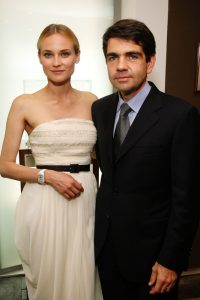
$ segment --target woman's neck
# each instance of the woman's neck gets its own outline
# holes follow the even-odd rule
[[[45,91],[47,94],[47,95],[52,97],[52,95],[54,99],[65,99],[69,97],[73,96],[74,92],[74,89],[72,87],[70,82],[68,83],[57,85],[54,84],[50,82],[49,81],[46,87],[45,86]]]

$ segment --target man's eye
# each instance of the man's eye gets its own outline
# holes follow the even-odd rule
[[[115,56],[108,56],[107,59],[107,61],[112,61],[116,60],[117,57]]]
[[[134,54],[130,54],[129,57],[130,60],[137,60],[138,59],[138,55]]]

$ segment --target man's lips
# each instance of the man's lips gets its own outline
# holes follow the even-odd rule
[[[128,76],[116,76],[115,79],[119,81],[125,81],[131,78]]]

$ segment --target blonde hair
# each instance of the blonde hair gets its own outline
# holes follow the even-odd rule
[[[50,24],[42,31],[39,37],[37,44],[38,54],[40,54],[41,48],[41,44],[43,40],[44,39],[49,36],[54,35],[52,34],[58,33],[62,34],[67,37],[70,38],[73,43],[75,53],[76,53],[77,56],[80,52],[80,47],[79,42],[76,36],[72,30],[66,26],[62,24]]]

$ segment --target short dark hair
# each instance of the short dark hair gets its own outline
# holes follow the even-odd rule
[[[152,33],[147,26],[143,23],[137,20],[131,19],[123,19],[119,21],[118,21],[111,26],[107,29],[103,36],[103,51],[106,58],[108,41],[111,38],[117,38],[134,41],[137,44],[141,46],[144,52],[146,57],[146,61],[149,62],[151,57],[156,54],[156,45],[154,37]]]

